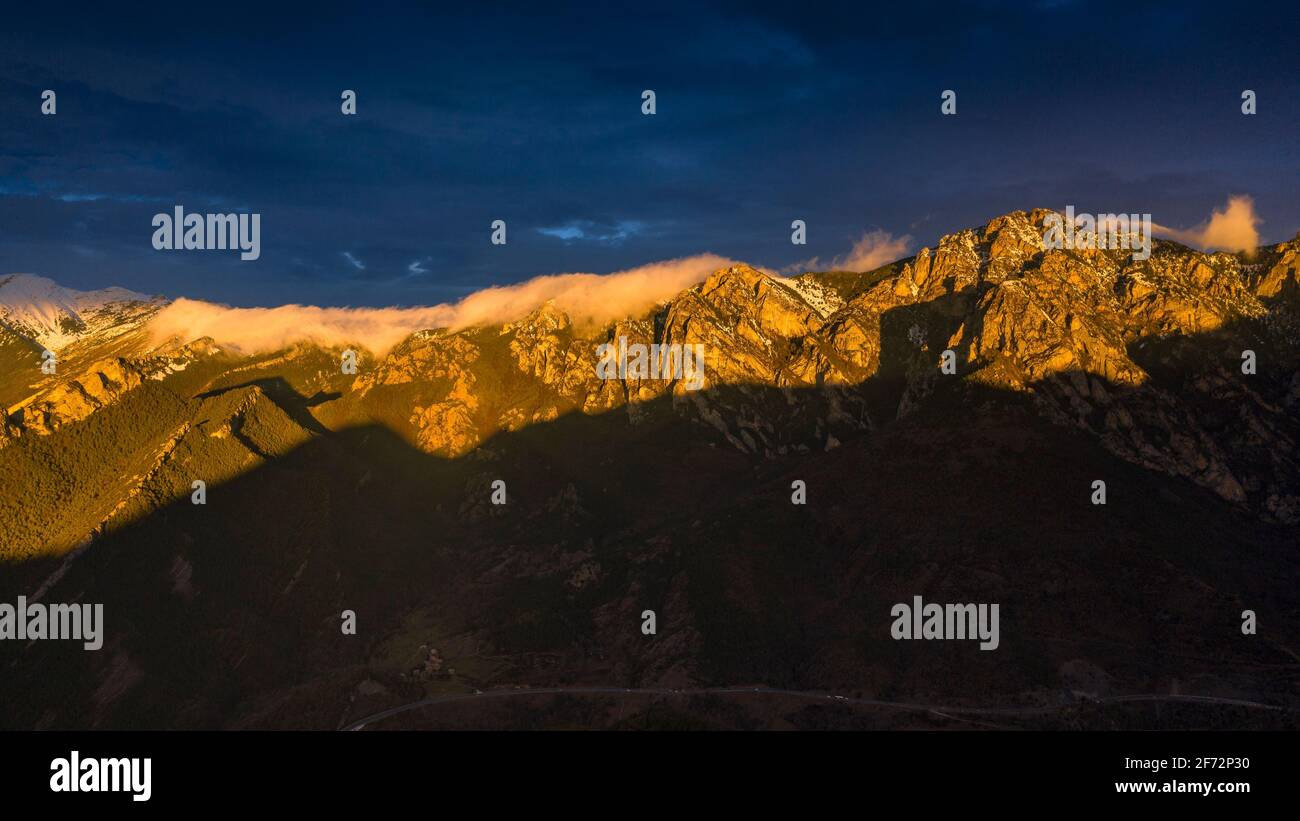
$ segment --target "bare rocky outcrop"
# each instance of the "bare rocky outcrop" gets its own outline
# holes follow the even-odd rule
[[[25,430],[38,434],[47,434],[63,425],[83,419],[99,408],[114,401],[123,394],[139,386],[144,379],[137,369],[126,359],[117,358],[91,364],[82,375],[57,384],[35,400],[22,408],[22,425]]]

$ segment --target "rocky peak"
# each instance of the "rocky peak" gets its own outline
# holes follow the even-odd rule
[[[501,328],[501,333],[506,334],[511,332],[533,336],[552,334],[569,328],[572,323],[568,314],[558,305],[554,299],[548,299],[520,320],[504,324]]]

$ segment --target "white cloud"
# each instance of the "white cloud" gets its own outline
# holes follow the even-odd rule
[[[855,242],[849,252],[824,263],[817,257],[795,263],[781,270],[786,273],[796,273],[812,270],[829,270],[870,271],[906,256],[912,244],[912,237],[908,235],[897,237],[883,230],[874,230],[864,233],[859,240]]]
[[[206,336],[245,353],[273,351],[303,340],[325,345],[361,345],[380,356],[415,331],[442,327],[455,330],[470,326],[502,323],[521,318],[550,299],[577,323],[602,323],[639,313],[705,279],[711,272],[737,263],[710,253],[637,267],[608,275],[573,273],[542,276],[514,285],[488,288],[469,295],[457,303],[415,308],[330,308],[302,305],[288,305],[271,308],[238,308],[181,298],[162,309],[150,326],[156,342],[177,337],[187,341]]]
[[[1152,232],[1202,249],[1252,252],[1258,247],[1260,238],[1256,226],[1262,222],[1255,212],[1252,198],[1244,195],[1231,196],[1222,210],[1214,210],[1208,220],[1191,229],[1179,229],[1156,225],[1152,226]]]

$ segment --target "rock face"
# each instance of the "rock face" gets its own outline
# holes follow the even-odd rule
[[[955,383],[1030,397],[1051,419],[1086,430],[1113,452],[1136,464],[1195,481],[1231,501],[1254,504],[1268,513],[1292,521],[1297,509],[1294,412],[1297,357],[1289,332],[1296,320],[1297,241],[1266,248],[1254,255],[1204,254],[1161,240],[1150,259],[1136,262],[1128,251],[1043,249],[1045,210],[1007,214],[982,227],[949,235],[845,300],[844,274],[810,274],[791,280],[742,266],[723,269],[646,314],[599,328],[577,328],[552,304],[505,326],[418,334],[393,351],[355,386],[375,403],[389,401],[378,387],[407,386],[416,396],[409,418],[415,441],[428,452],[458,457],[501,430],[511,431],[570,412],[602,413],[615,409],[637,419],[643,405],[667,394],[677,412],[695,415],[740,450],[774,454],[798,447],[823,449],[834,439],[872,429],[872,410],[891,418],[916,411],[941,381],[940,352],[951,349],[958,362]],[[704,345],[709,391],[691,392],[678,380],[598,379],[596,347],[621,338],[640,344]],[[802,401],[781,408],[746,396],[746,385],[798,390]],[[1268,361],[1253,374],[1242,374],[1244,350]],[[884,409],[870,399],[884,381],[895,386]]]
[[[60,382],[21,409],[21,418],[24,429],[37,434],[47,434],[64,424],[82,419],[141,384],[142,377],[127,360],[118,358],[92,364],[85,373],[75,378]]]
[[[82,341],[83,354],[58,368],[73,375],[45,379],[36,385],[37,393],[10,409],[9,425],[14,430],[45,436],[65,425],[84,419],[99,409],[113,403],[148,380],[161,380],[174,373],[182,371],[197,359],[209,356],[218,350],[209,340],[198,340],[182,346],[172,346],[136,356],[87,361],[85,353],[97,351],[94,345],[87,344]],[[143,336],[141,329],[135,329],[134,334]],[[0,447],[5,443],[0,436]]]

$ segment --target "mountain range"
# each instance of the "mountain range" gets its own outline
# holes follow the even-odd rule
[[[969,726],[992,709],[1004,726],[1295,726],[1300,665],[1296,540],[1300,527],[1300,238],[1246,253],[1205,253],[1162,240],[1145,261],[1126,251],[1044,249],[1046,209],[1006,214],[874,271],[815,271],[788,278],[736,263],[638,314],[598,323],[571,317],[552,301],[502,323],[416,331],[386,352],[308,342],[252,354],[221,338],[160,337],[150,323],[169,301],[116,288],[81,293],[29,275],[0,276],[0,476],[0,596],[104,602],[108,637],[99,653],[52,642],[0,646],[7,727],[335,727],[427,698],[540,687],[559,692],[403,712],[381,726]],[[1003,642],[991,653],[965,643],[892,641],[889,608],[916,595],[932,601],[1001,603]],[[598,346],[616,342],[704,346],[706,388],[692,391],[681,379],[597,378]],[[679,696],[565,695],[591,687],[674,692]],[[743,698],[713,691],[734,686],[786,691]],[[342,611],[356,613],[357,635],[339,631]],[[1258,617],[1258,634],[1242,633],[1244,610]],[[350,350],[360,354],[355,374],[339,366]],[[206,484],[205,504],[191,504],[196,479]],[[642,632],[645,610],[655,611],[656,633]]]

